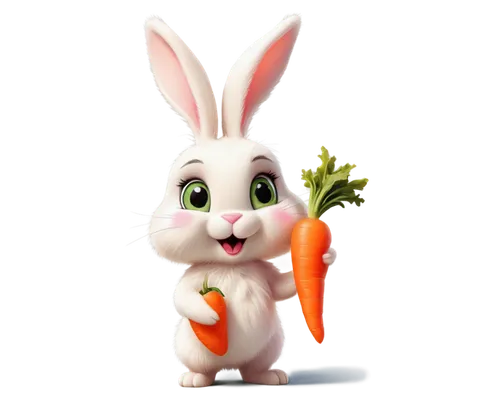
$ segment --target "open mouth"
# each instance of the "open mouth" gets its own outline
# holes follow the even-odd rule
[[[225,239],[219,240],[218,241],[226,252],[227,254],[232,255],[236,255],[241,252],[244,243],[245,243],[246,239],[240,239],[233,235],[231,235],[231,236]]]

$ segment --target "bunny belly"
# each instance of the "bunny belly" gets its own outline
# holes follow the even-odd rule
[[[209,285],[218,288],[224,293],[227,311],[228,337],[228,352],[223,356],[218,356],[212,353],[199,341],[191,328],[189,321],[184,317],[178,327],[176,337],[176,353],[179,358],[190,370],[198,372],[208,372],[223,369],[238,368],[254,358],[263,351],[272,339],[277,337],[282,338],[281,324],[277,315],[275,303],[270,291],[266,268],[275,268],[272,266],[253,265],[245,267],[217,268],[212,266],[194,271],[187,278],[202,282],[207,273],[209,277]]]
[[[283,342],[283,334],[281,328],[277,328],[274,335],[242,335],[238,332],[233,330],[229,335],[228,352],[223,356],[218,356],[210,352],[197,338],[192,330],[188,320],[183,318],[178,328],[176,338],[176,354],[179,359],[190,371],[204,373],[210,373],[219,371],[223,369],[238,369],[256,358],[262,351],[267,349],[272,340],[276,338],[275,342],[279,348],[274,348],[273,351],[280,355]],[[234,336],[235,332],[239,336]]]

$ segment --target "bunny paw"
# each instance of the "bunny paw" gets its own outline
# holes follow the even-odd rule
[[[281,370],[276,369],[257,373],[250,373],[242,374],[243,380],[248,383],[268,385],[281,385],[288,384],[288,377],[286,373]]]
[[[323,262],[328,266],[334,263],[335,260],[337,255],[336,251],[332,248],[330,248],[327,253],[324,254],[322,258],[323,258]]]
[[[179,381],[179,385],[185,387],[203,387],[210,386],[214,381],[216,375],[207,375],[200,373],[190,372],[186,372],[180,376]]]

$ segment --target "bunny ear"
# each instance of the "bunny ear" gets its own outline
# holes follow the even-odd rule
[[[194,133],[196,139],[203,138],[216,138],[218,125],[216,103],[210,83],[205,71],[198,60],[182,40],[160,19],[152,18],[145,25],[148,52],[152,71],[159,89],[171,107],[185,119]]]
[[[253,45],[240,57],[231,70],[224,89],[222,105],[222,126],[224,135],[232,137],[245,136],[251,119],[258,107],[269,95],[282,76],[286,68],[300,28],[300,17],[295,14],[284,19],[272,30]]]

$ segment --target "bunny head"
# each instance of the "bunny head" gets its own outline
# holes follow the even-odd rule
[[[306,215],[305,205],[299,198],[289,191],[284,181],[277,159],[267,147],[245,138],[249,123],[259,104],[267,98],[285,70],[300,27],[299,16],[291,16],[285,19],[244,53],[232,68],[224,90],[222,106],[222,138],[217,138],[218,125],[216,103],[207,75],[198,60],[180,38],[160,19],[149,20],[146,25],[147,46],[152,70],[159,88],[166,100],[187,122],[194,134],[195,144],[177,158],[171,170],[164,199],[154,214],[150,226],[150,240],[158,254],[175,262],[194,264],[211,262],[232,263],[273,258],[289,251],[291,234],[294,224]]]

